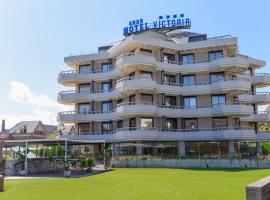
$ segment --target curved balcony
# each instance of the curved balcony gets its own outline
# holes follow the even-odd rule
[[[242,94],[238,96],[238,101],[242,102],[246,102],[259,104],[263,104],[270,103],[270,92],[256,92],[254,93]]]
[[[163,60],[158,61],[151,55],[131,53],[132,54],[125,54],[118,57],[116,61],[116,67],[109,71],[96,71],[89,73],[80,73],[76,70],[66,71],[59,73],[58,78],[58,82],[64,85],[70,86],[76,83],[83,83],[91,81],[98,81],[112,79],[116,78],[120,76],[125,72],[130,72],[130,66],[139,65],[148,66],[156,69],[157,70],[162,70],[175,73],[183,73],[181,74],[190,73],[194,73],[210,71],[222,71],[227,70],[235,72],[240,72],[246,70],[250,64],[259,65],[260,61],[249,57],[240,55],[232,56],[225,56],[211,61],[207,60],[198,60],[191,63],[170,62]],[[260,81],[256,79],[255,82]]]
[[[147,129],[138,127],[140,128],[124,128],[118,129],[110,134],[94,133],[83,135],[70,135],[60,136],[60,138],[64,138],[76,140],[104,140],[107,142],[132,141],[152,141],[150,140],[159,141],[198,141],[221,140],[242,140],[240,139],[249,140],[256,140],[257,138],[255,131],[249,128],[229,128],[209,129],[187,130],[183,129],[167,130],[157,128],[153,128]]]
[[[270,86],[270,74],[268,73],[257,73],[253,75],[251,81],[252,79],[252,84],[256,85],[257,89],[259,87],[263,87]]]
[[[65,91],[60,92],[57,99],[59,103],[66,104],[73,104],[77,102],[81,102],[98,101],[104,101],[114,99],[120,96],[120,94],[117,90],[113,89],[109,90],[111,91],[104,91],[86,92],[81,92],[81,93],[75,90]]]
[[[92,81],[99,81],[112,79],[117,77],[122,74],[118,71],[118,69],[113,68],[109,71],[94,71],[90,73],[78,73],[80,72],[76,70],[64,71],[58,74],[58,82],[63,85],[68,86],[74,86],[75,84],[82,83],[88,83]]]
[[[246,70],[252,61],[249,57],[239,55],[233,56],[225,56],[212,61],[207,60],[195,61],[191,63],[171,62],[164,60],[157,61],[152,55],[139,54],[133,53],[128,53],[130,54],[125,54],[118,57],[116,63],[116,67],[120,70],[127,71],[130,65],[144,65],[153,67],[157,70],[162,70],[175,73],[192,73],[212,71],[220,71],[228,70],[237,72]]]
[[[257,112],[259,113],[248,115],[250,116],[242,117],[240,119],[241,121],[254,122],[270,122],[270,113],[267,111],[263,111],[261,112]]]
[[[229,91],[231,92],[240,93],[249,91],[250,87],[250,82],[246,79],[242,79],[228,80],[209,83],[198,83],[195,85],[171,84],[158,82],[146,77],[129,77],[118,80],[115,87],[109,91],[105,91],[86,92],[80,93],[75,90],[67,91],[63,91],[58,94],[58,102],[65,104],[71,104],[77,102],[102,101],[114,99],[120,97],[122,93],[128,94],[138,90],[149,90],[154,91],[160,93],[164,93],[173,95],[177,95],[181,94],[186,95],[191,95],[210,94],[214,92],[225,92]]]
[[[62,123],[74,123],[78,122],[101,121],[105,121],[122,119],[128,116],[144,115],[174,117],[200,117],[223,116],[227,116],[231,115],[238,116],[248,115],[253,112],[253,108],[251,105],[241,104],[222,104],[206,107],[193,107],[171,106],[159,106],[154,103],[150,102],[126,102],[117,105],[116,109],[109,112],[93,111],[82,113],[74,112],[76,111],[60,112],[58,115],[58,121]]]
[[[116,82],[116,89],[122,92],[133,90],[140,90],[138,89],[147,90],[152,90],[167,94],[176,95],[180,94],[189,95],[210,94],[214,92],[228,92],[226,91],[235,92],[246,92],[250,90],[251,84],[249,79],[245,79],[237,78],[233,80],[231,79],[220,81],[201,83],[197,83],[194,85],[186,85],[174,83],[164,83],[155,81],[150,78],[142,77],[127,77],[122,79],[121,79]]]

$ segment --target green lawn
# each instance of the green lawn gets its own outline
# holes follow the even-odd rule
[[[266,176],[270,174],[270,170],[198,170],[176,169],[115,169],[111,171],[98,175],[81,178],[58,178],[36,179],[6,180],[5,192],[0,193],[0,200],[11,200],[15,199],[24,200],[38,200],[43,199],[47,200],[78,199],[90,199],[97,200],[101,199],[108,200],[119,200],[123,199],[128,200],[138,199],[143,200],[157,199],[168,200],[174,199],[193,200],[208,200],[212,199],[217,200],[221,199],[236,200],[245,199],[245,186],[249,183]]]

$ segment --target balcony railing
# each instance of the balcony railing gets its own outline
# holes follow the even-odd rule
[[[158,141],[156,140],[175,141],[180,140],[193,141],[197,141],[226,140],[230,140],[235,139],[256,140],[257,136],[254,129],[247,127],[226,127],[220,128],[198,129],[177,129],[155,128],[131,127],[126,127],[104,132],[84,132],[77,135],[64,135],[59,137],[68,138],[83,140],[104,140],[109,142],[118,141],[116,142],[122,141],[153,140]],[[266,138],[261,136],[260,136],[260,138]]]
[[[212,84],[218,82],[233,81],[235,80],[246,81],[250,82],[250,79],[246,78],[235,77],[231,78],[226,77],[223,79],[212,81],[200,82],[196,82],[193,84],[188,84],[178,83],[162,81],[156,81],[153,79],[149,77],[139,76],[133,76],[131,77],[125,77],[116,81],[116,83],[120,83],[126,80],[147,80],[154,81],[158,84],[164,85],[177,86],[183,87],[184,86],[190,86],[195,85],[193,86],[200,85],[207,85]]]
[[[107,113],[111,113],[117,111],[117,108],[125,106],[140,105],[147,105],[154,106],[158,108],[162,108],[177,109],[188,109],[207,108],[214,108],[219,106],[232,105],[251,105],[247,103],[229,103],[231,102],[220,104],[210,104],[207,106],[197,106],[199,105],[193,106],[177,106],[159,105],[154,102],[140,101],[136,101],[134,102],[124,102],[117,104],[115,109],[113,109],[105,111],[94,111],[90,110],[86,111],[63,111],[59,113],[60,115],[65,114],[94,114]]]

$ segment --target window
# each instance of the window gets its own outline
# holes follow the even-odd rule
[[[86,114],[90,112],[91,110],[91,108],[90,103],[80,103],[78,106],[79,115],[80,114]]]
[[[130,118],[129,122],[129,126],[134,128],[135,126],[136,128],[136,118]]]
[[[198,128],[198,120],[196,119],[184,119],[184,125],[185,129],[192,130],[197,130]]]
[[[102,72],[106,72],[111,71],[113,67],[112,68],[112,63],[102,63],[101,68],[102,68]]]
[[[196,108],[196,97],[194,96],[190,96],[192,97],[184,97],[184,108]]]
[[[165,74],[164,79],[165,77],[165,83],[168,84],[175,84],[176,83],[176,79],[174,75],[169,75]]]
[[[117,99],[117,104],[119,104],[123,103],[123,99],[119,99],[118,101]]]
[[[225,80],[224,77],[224,73],[222,72],[218,72],[220,73],[211,73],[210,76],[210,82],[212,83],[213,82],[220,81],[224,81]]]
[[[166,118],[165,123],[165,128],[168,129],[177,129],[177,119],[175,118]]]
[[[223,56],[223,51],[221,50],[217,50],[219,51],[209,51],[208,53],[208,57],[209,61],[215,60],[216,59],[224,57]]]
[[[110,91],[111,87],[111,82],[106,82],[102,83],[102,90],[103,92],[107,92]]]
[[[78,126],[78,130],[79,134],[84,133],[89,133],[90,131],[90,127],[89,123],[79,123]]]
[[[91,90],[90,85],[91,84],[80,84],[79,87],[79,93],[90,93]]]
[[[227,120],[227,118],[225,117],[216,117],[218,118],[213,118],[213,128],[224,128],[228,127]]]
[[[148,49],[146,49],[140,48],[140,53],[143,54],[148,55],[152,55],[152,50]]]
[[[141,101],[146,102],[153,102],[153,95],[151,94],[146,94],[142,93],[141,96]]]
[[[240,127],[240,118],[235,118],[235,127],[238,128]]]
[[[176,97],[174,96],[166,96],[165,99],[165,105],[168,106],[176,106]]]
[[[86,64],[88,65],[80,65],[79,68],[79,73],[91,73],[92,72],[92,68],[90,64]]]
[[[117,128],[123,128],[123,120],[119,120],[117,123]]]
[[[200,34],[198,35],[193,35],[189,36],[188,41],[189,42],[194,42],[207,40],[207,35],[205,34]]]
[[[183,64],[190,64],[194,63],[194,54],[184,54],[180,56],[182,57],[181,58],[180,62]]]
[[[212,104],[213,106],[221,104],[226,104],[226,96],[224,95],[212,95],[211,102],[212,100]]]
[[[129,74],[129,77],[134,77],[135,76],[135,72],[133,72]]]
[[[132,103],[136,102],[136,95],[134,94],[135,95],[131,95],[129,98],[129,102]]]
[[[154,125],[153,118],[141,118],[141,127],[144,128],[153,128],[153,123]]]
[[[175,61],[175,55],[173,54],[168,53],[164,53],[164,57],[163,58],[165,63],[174,63]]]
[[[195,75],[183,75],[182,78],[182,84],[185,85],[195,85],[196,84],[196,80]]]
[[[102,122],[102,132],[108,132],[113,130],[112,122]]]
[[[141,77],[145,78],[149,78],[152,79],[152,72],[145,71],[141,71]]]
[[[112,102],[110,101],[104,101],[106,102],[102,102],[102,112],[108,112],[112,110]]]

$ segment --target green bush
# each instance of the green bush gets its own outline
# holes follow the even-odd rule
[[[270,143],[266,142],[263,142],[262,145],[263,149],[268,153],[266,154],[270,154]]]

